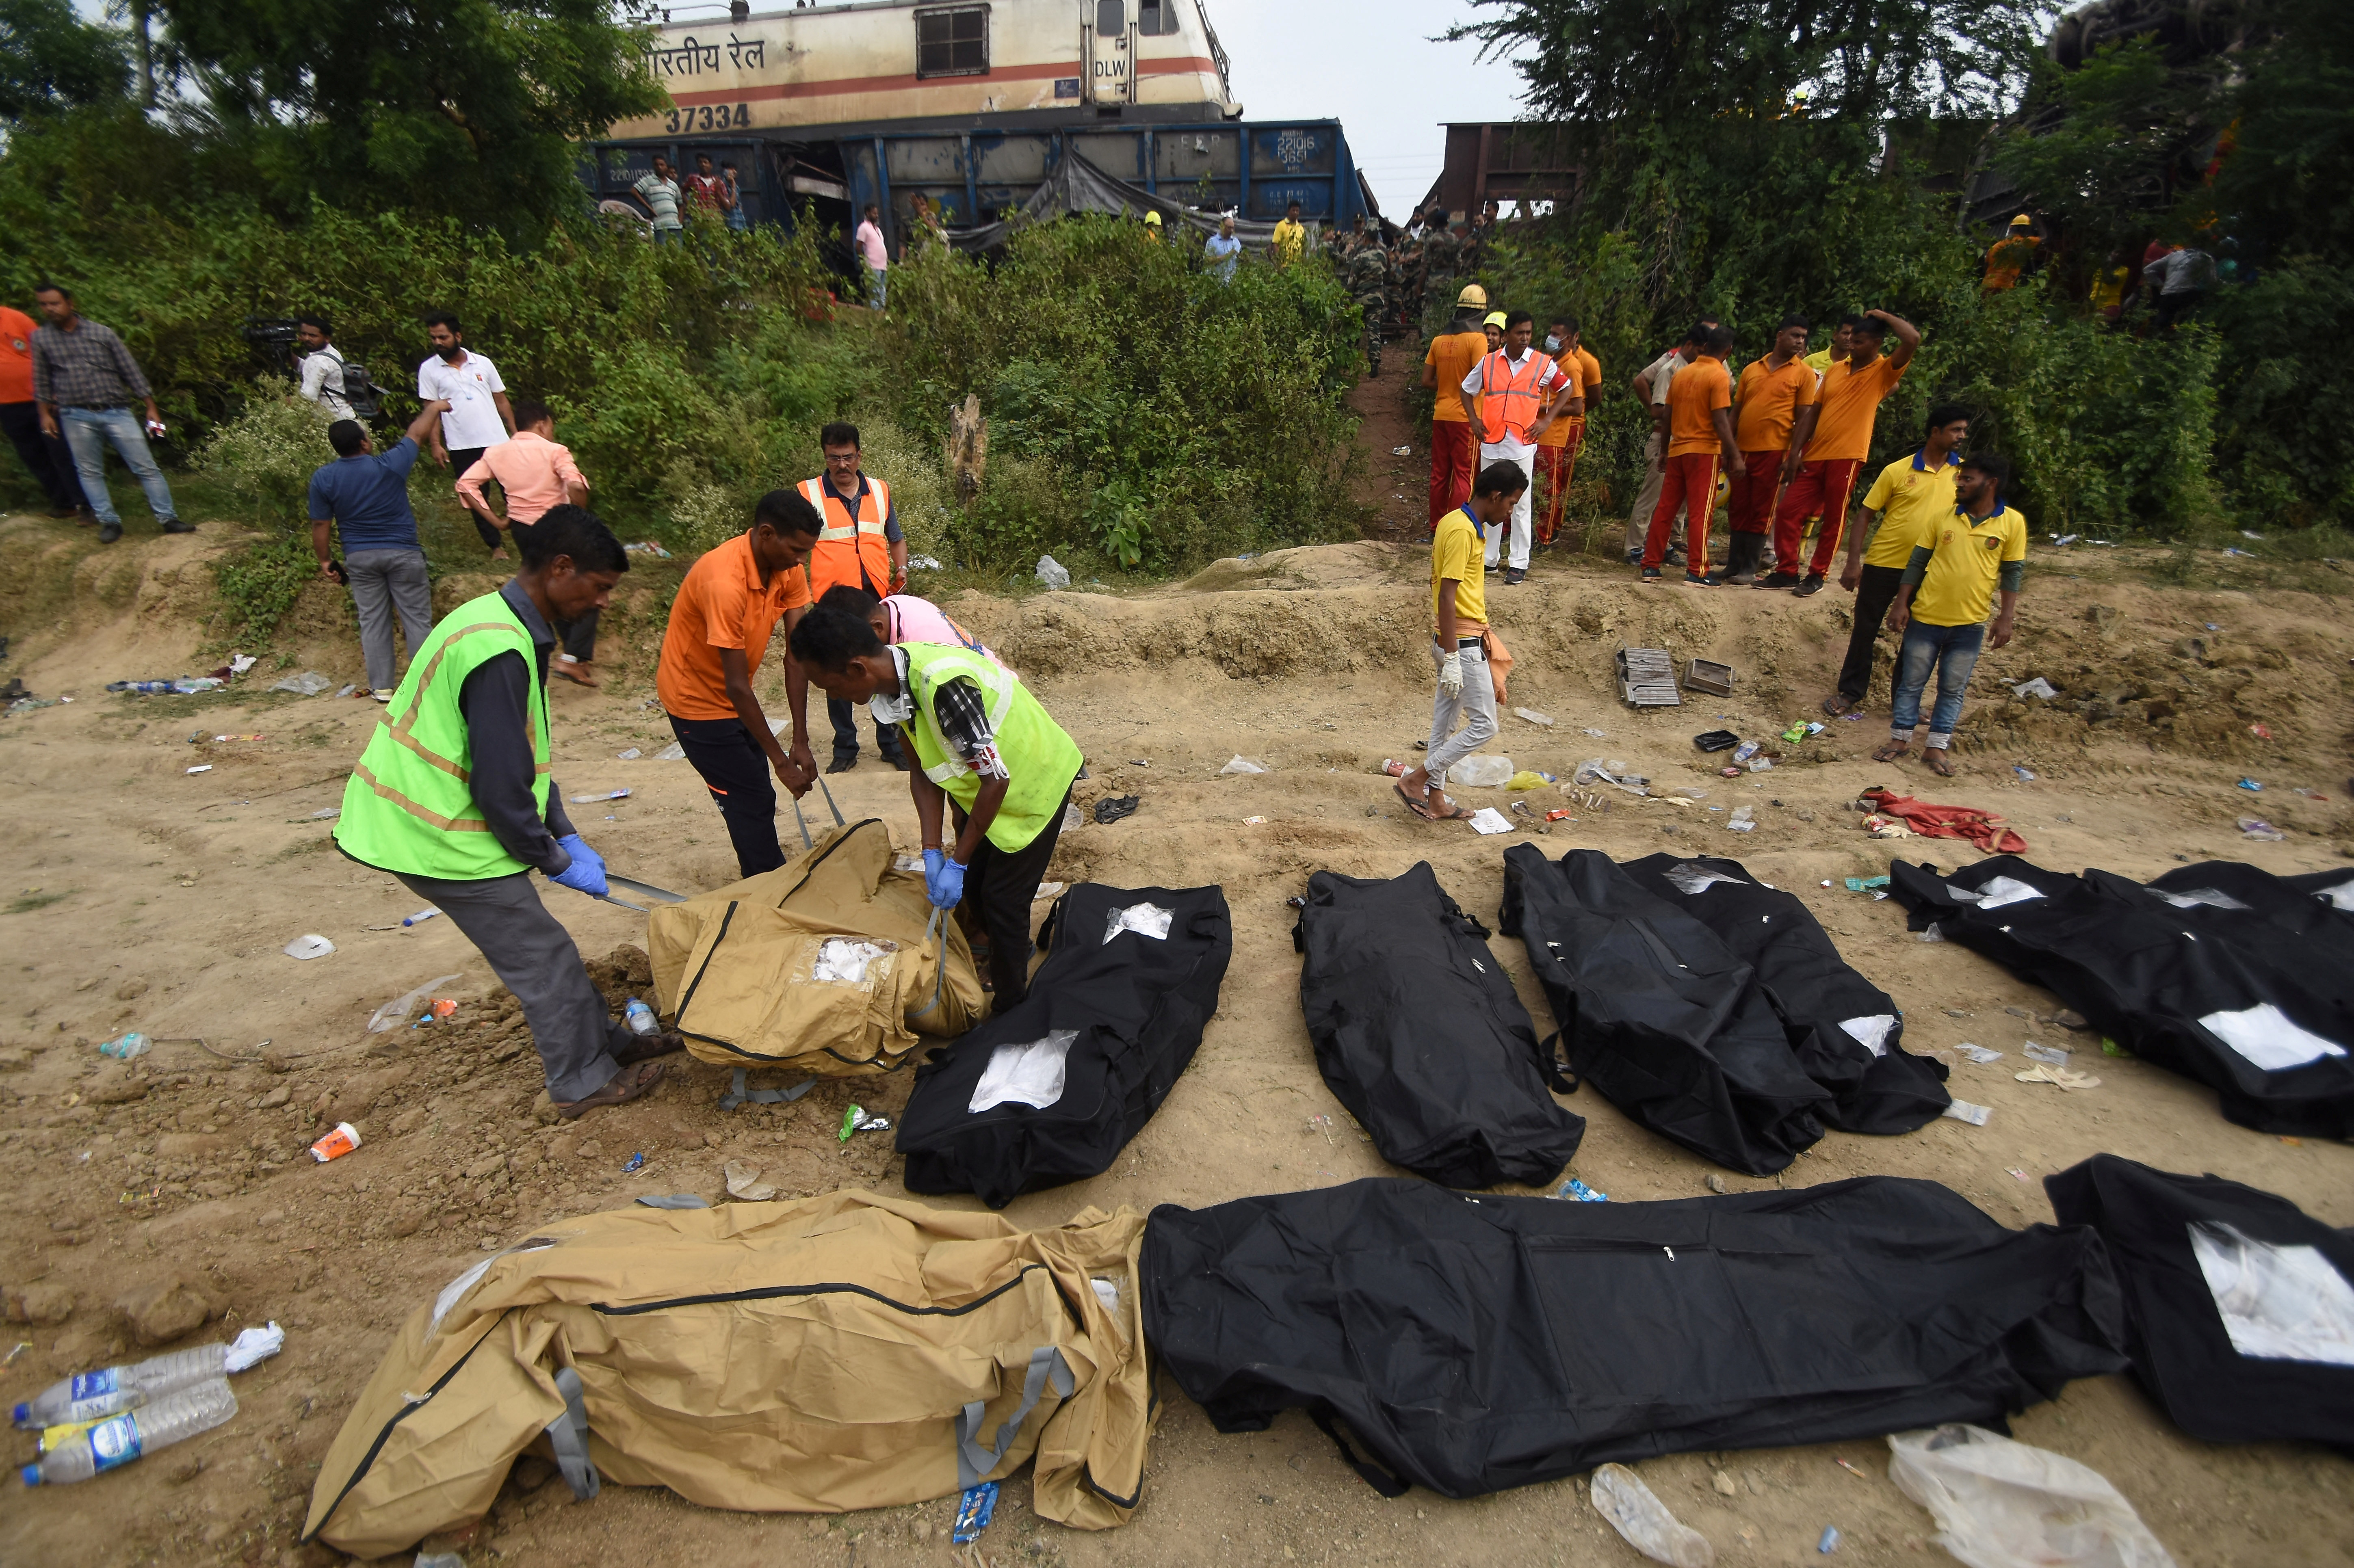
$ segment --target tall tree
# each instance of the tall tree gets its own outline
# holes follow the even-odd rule
[[[31,116],[121,97],[126,88],[130,68],[121,35],[112,29],[81,21],[69,0],[0,0],[0,120],[21,121]]]
[[[1527,102],[1538,117],[1631,128],[1662,124],[1705,125],[1731,114],[1773,118],[1791,113],[1870,119],[1998,113],[2020,87],[2046,7],[2034,0],[1472,0],[1489,17],[1451,30],[1449,37],[1477,37],[1492,52],[1514,58],[1528,83]]]
[[[154,0],[171,59],[196,80],[225,134],[250,139],[257,164],[284,201],[317,195],[340,205],[390,206],[440,211],[512,230],[535,228],[578,199],[575,143],[600,134],[614,121],[648,112],[665,100],[643,57],[643,31],[620,18],[609,0]]]

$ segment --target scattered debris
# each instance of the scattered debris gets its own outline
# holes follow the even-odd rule
[[[1130,796],[1099,799],[1093,810],[1094,821],[1100,825],[1112,823],[1134,814],[1140,807],[1140,796]]]
[[[2263,819],[2244,816],[2237,818],[2238,828],[2247,839],[2262,842],[2283,842],[2286,836],[2284,832]]]
[[[1693,737],[1693,743],[1701,751],[1711,753],[1731,749],[1741,744],[1739,736],[1730,730],[1718,729],[1698,735]]]
[[[1624,700],[1638,707],[1681,705],[1672,663],[1665,649],[1619,648],[1615,656],[1617,674]]]
[[[1554,718],[1551,715],[1528,708],[1517,707],[1512,710],[1516,716],[1533,725],[1549,727],[1555,724]]]
[[[326,937],[314,933],[301,936],[289,943],[281,949],[287,956],[302,961],[333,954],[336,949],[335,945]]]
[[[2097,1088],[2102,1081],[2096,1076],[2047,1065],[2038,1065],[2013,1075],[2015,1081],[2025,1083],[2048,1083],[2070,1091],[2083,1091]]]
[[[1563,1199],[1584,1202],[1603,1202],[1608,1201],[1607,1194],[1595,1190],[1579,1179],[1573,1177],[1562,1183],[1550,1196],[1556,1199]]]
[[[1475,832],[1483,835],[1492,835],[1511,832],[1511,824],[1504,815],[1492,807],[1483,807],[1469,819],[1469,824]]]
[[[1683,678],[1684,689],[1719,696],[1731,695],[1735,673],[1730,665],[1694,658],[1688,663]]]
[[[1951,1102],[1941,1113],[1942,1117],[1960,1120],[1974,1126],[1985,1126],[1991,1114],[1990,1107],[1956,1099]]]
[[[316,695],[332,688],[336,684],[331,678],[315,672],[306,671],[297,674],[288,676],[268,688],[274,692],[289,692],[306,696]]]
[[[1263,774],[1270,770],[1267,764],[1247,759],[1236,753],[1219,771],[1219,776],[1244,776]]]
[[[362,1140],[359,1130],[350,1122],[339,1122],[334,1128],[311,1145],[309,1150],[315,1161],[324,1163],[352,1152],[360,1147]]]
[[[2060,693],[2045,679],[2039,676],[2029,681],[2014,684],[2012,688],[2014,695],[2021,698],[2035,697],[2048,700],[2056,698]]]

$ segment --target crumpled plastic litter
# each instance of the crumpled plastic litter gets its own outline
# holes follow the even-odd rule
[[[333,954],[336,949],[335,945],[324,936],[313,933],[303,935],[288,943],[281,950],[289,957],[305,960]]]
[[[1539,789],[1558,781],[1554,777],[1538,770],[1523,769],[1512,774],[1506,783],[1505,788],[1510,790],[1526,790]]]
[[[419,1002],[429,998],[432,991],[461,979],[461,975],[453,973],[435,977],[414,989],[385,1002],[374,1012],[367,1022],[366,1031],[372,1033],[388,1032],[404,1021]]]
[[[773,1198],[777,1192],[776,1184],[760,1180],[763,1168],[740,1160],[731,1160],[724,1164],[723,1171],[726,1191],[731,1197],[746,1202],[764,1202]]]
[[[1051,589],[1061,589],[1069,588],[1072,579],[1068,569],[1048,554],[1039,559],[1035,568],[1035,579]]]
[[[2244,836],[2251,840],[2264,842],[2283,842],[2286,836],[2282,831],[2262,819],[2243,816],[2237,819],[2237,825]]]
[[[654,754],[652,760],[664,760],[669,761],[683,760],[685,756],[683,744],[675,743]]]
[[[2100,1474],[2073,1459],[1961,1423],[1929,1430],[1891,1435],[1890,1478],[1901,1491],[1931,1513],[1939,1530],[1933,1541],[1969,1568],[2174,1568],[2174,1561],[2116,1489]]]
[[[1219,776],[1238,776],[1261,774],[1270,771],[1266,765],[1245,758],[1237,753],[1219,771]]]
[[[1680,1522],[1634,1471],[1615,1462],[1596,1467],[1588,1482],[1588,1496],[1596,1511],[1632,1546],[1649,1559],[1678,1568],[1714,1568],[1713,1546],[1698,1531]]]
[[[1637,796],[1649,796],[1648,778],[1629,772],[1623,761],[1613,759],[1588,759],[1579,765],[1573,778],[1574,784],[1606,783]]]
[[[315,672],[306,671],[298,674],[287,676],[272,685],[269,690],[280,692],[290,692],[307,696],[315,695],[333,687],[335,683],[331,678]]]
[[[1093,811],[1095,822],[1108,825],[1135,813],[1140,806],[1140,797],[1131,796],[1102,799],[1096,802]]]
[[[2036,697],[2045,699],[2055,699],[2060,693],[2045,679],[2040,676],[2013,685],[2014,695],[2020,697]]]

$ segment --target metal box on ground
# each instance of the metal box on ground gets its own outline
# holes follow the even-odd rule
[[[1694,658],[1689,662],[1683,679],[1684,689],[1719,696],[1731,695],[1735,673],[1729,665]]]
[[[1671,660],[1666,650],[1621,647],[1616,654],[1617,670],[1624,700],[1638,707],[1681,705]]]

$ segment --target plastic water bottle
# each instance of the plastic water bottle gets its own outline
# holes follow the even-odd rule
[[[13,1415],[17,1428],[35,1429],[95,1420],[126,1411],[164,1395],[250,1367],[283,1346],[283,1332],[274,1323],[267,1328],[244,1330],[234,1342],[202,1345],[138,1362],[80,1374],[58,1382],[29,1402],[15,1404]]]
[[[224,1424],[237,1414],[237,1401],[226,1379],[215,1375],[211,1380],[165,1393],[140,1408],[104,1418],[23,1468],[21,1477],[27,1487],[82,1481]]]
[[[660,1033],[659,1022],[653,1011],[642,1000],[632,997],[627,1002],[624,1012],[625,1020],[631,1032],[640,1036],[650,1037]]]

